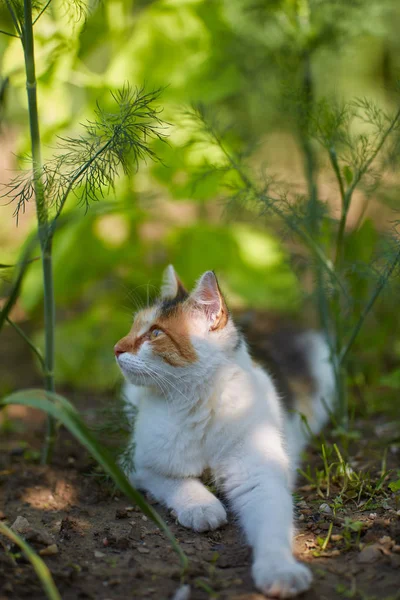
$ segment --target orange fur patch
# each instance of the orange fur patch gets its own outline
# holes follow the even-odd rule
[[[120,352],[128,352],[133,354],[137,353],[142,343],[146,340],[150,340],[152,345],[153,351],[159,355],[169,364],[173,366],[184,366],[189,363],[194,363],[197,359],[197,355],[191,343],[188,331],[185,311],[182,305],[177,305],[173,310],[164,315],[160,315],[150,322],[151,309],[142,311],[137,315],[129,333],[117,343],[117,347]],[[165,334],[153,339],[149,337],[150,330],[158,328]],[[146,327],[146,331],[142,330]]]
[[[166,362],[173,366],[184,366],[188,363],[194,363],[197,359],[197,355],[191,343],[188,331],[185,312],[184,305],[177,305],[172,312],[168,312],[165,316],[161,315],[156,321],[156,325],[166,334],[152,340],[154,351],[161,355]]]

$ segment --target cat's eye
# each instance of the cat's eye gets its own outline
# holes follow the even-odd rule
[[[154,329],[150,331],[149,335],[150,339],[154,339],[158,337],[163,332],[159,329]]]

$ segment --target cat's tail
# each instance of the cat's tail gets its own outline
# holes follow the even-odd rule
[[[328,344],[326,339],[323,333],[314,331],[307,331],[302,336],[302,340],[307,349],[306,355],[313,381],[313,391],[309,398],[309,407],[305,407],[306,411],[305,415],[308,419],[308,424],[313,434],[317,434],[327,422],[334,408],[335,390],[335,377]],[[301,405],[299,409],[301,412]]]
[[[335,378],[328,344],[325,337],[322,333],[314,331],[305,331],[299,337],[299,341],[306,359],[311,377],[312,384],[307,391],[301,390],[295,394],[294,403],[294,408],[287,421],[287,436],[289,447],[289,453],[297,457],[310,438],[310,434],[314,435],[319,433],[329,420],[334,408],[335,392]]]

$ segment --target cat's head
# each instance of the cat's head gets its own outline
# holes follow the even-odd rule
[[[233,355],[240,343],[240,337],[231,317],[213,271],[208,271],[203,274],[192,292],[188,293],[171,265],[165,270],[160,297],[153,306],[141,310],[136,315],[130,332],[115,345],[114,350],[117,362],[127,380],[135,385],[150,385],[158,387],[162,392],[172,394],[174,389],[179,389],[184,385],[197,384],[201,381],[212,376],[217,367]]]

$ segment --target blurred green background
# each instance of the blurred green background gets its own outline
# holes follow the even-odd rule
[[[226,134],[229,145],[239,152],[251,148],[250,163],[255,172],[265,165],[272,176],[300,194],[306,191],[301,138],[293,107],[297,91],[304,85],[305,65],[309,65],[313,97],[344,99],[366,96],[388,111],[394,110],[400,99],[393,91],[400,72],[400,8],[397,0],[275,0],[260,2],[249,0],[105,0],[101,2],[70,2],[54,0],[35,26],[39,106],[45,158],[51,157],[58,136],[80,132],[80,123],[92,117],[97,102],[107,98],[110,90],[121,88],[126,82],[149,89],[164,88],[159,101],[169,143],[154,142],[154,149],[162,162],[144,162],[131,177],[120,176],[113,191],[106,191],[86,214],[72,197],[66,209],[76,216],[56,234],[54,250],[57,313],[57,381],[83,387],[110,388],[118,377],[111,352],[114,343],[129,330],[132,312],[156,293],[163,268],[172,262],[185,283],[190,286],[205,269],[216,269],[230,306],[259,308],[295,314],[301,312],[312,287],[304,253],[295,240],[282,237],[278,222],[260,217],[255,211],[229,212],[218,169],[204,177],[204,170],[223,161],[219,150],[206,139],[199,143],[196,129],[186,113],[189,105],[202,103]],[[6,183],[17,168],[23,168],[22,156],[29,153],[28,122],[22,48],[18,40],[0,34],[0,78],[10,80],[0,111],[0,181]],[[362,192],[357,195],[349,217],[348,261],[369,263],[398,206],[397,180],[395,175],[368,199],[367,210]],[[15,263],[23,241],[35,225],[34,205],[28,205],[16,228],[12,205],[0,206],[1,263]],[[42,289],[40,266],[37,262],[30,269],[13,318],[30,323],[40,341]],[[362,349],[388,349],[388,335],[394,348],[399,330],[393,319],[396,291],[391,291],[380,309],[379,326],[366,331]],[[334,218],[339,205],[337,186],[322,157],[318,157],[320,194]],[[4,2],[0,4],[1,29],[13,31]],[[1,295],[6,296],[9,282],[5,276]],[[363,285],[360,278],[354,284],[358,291]]]

